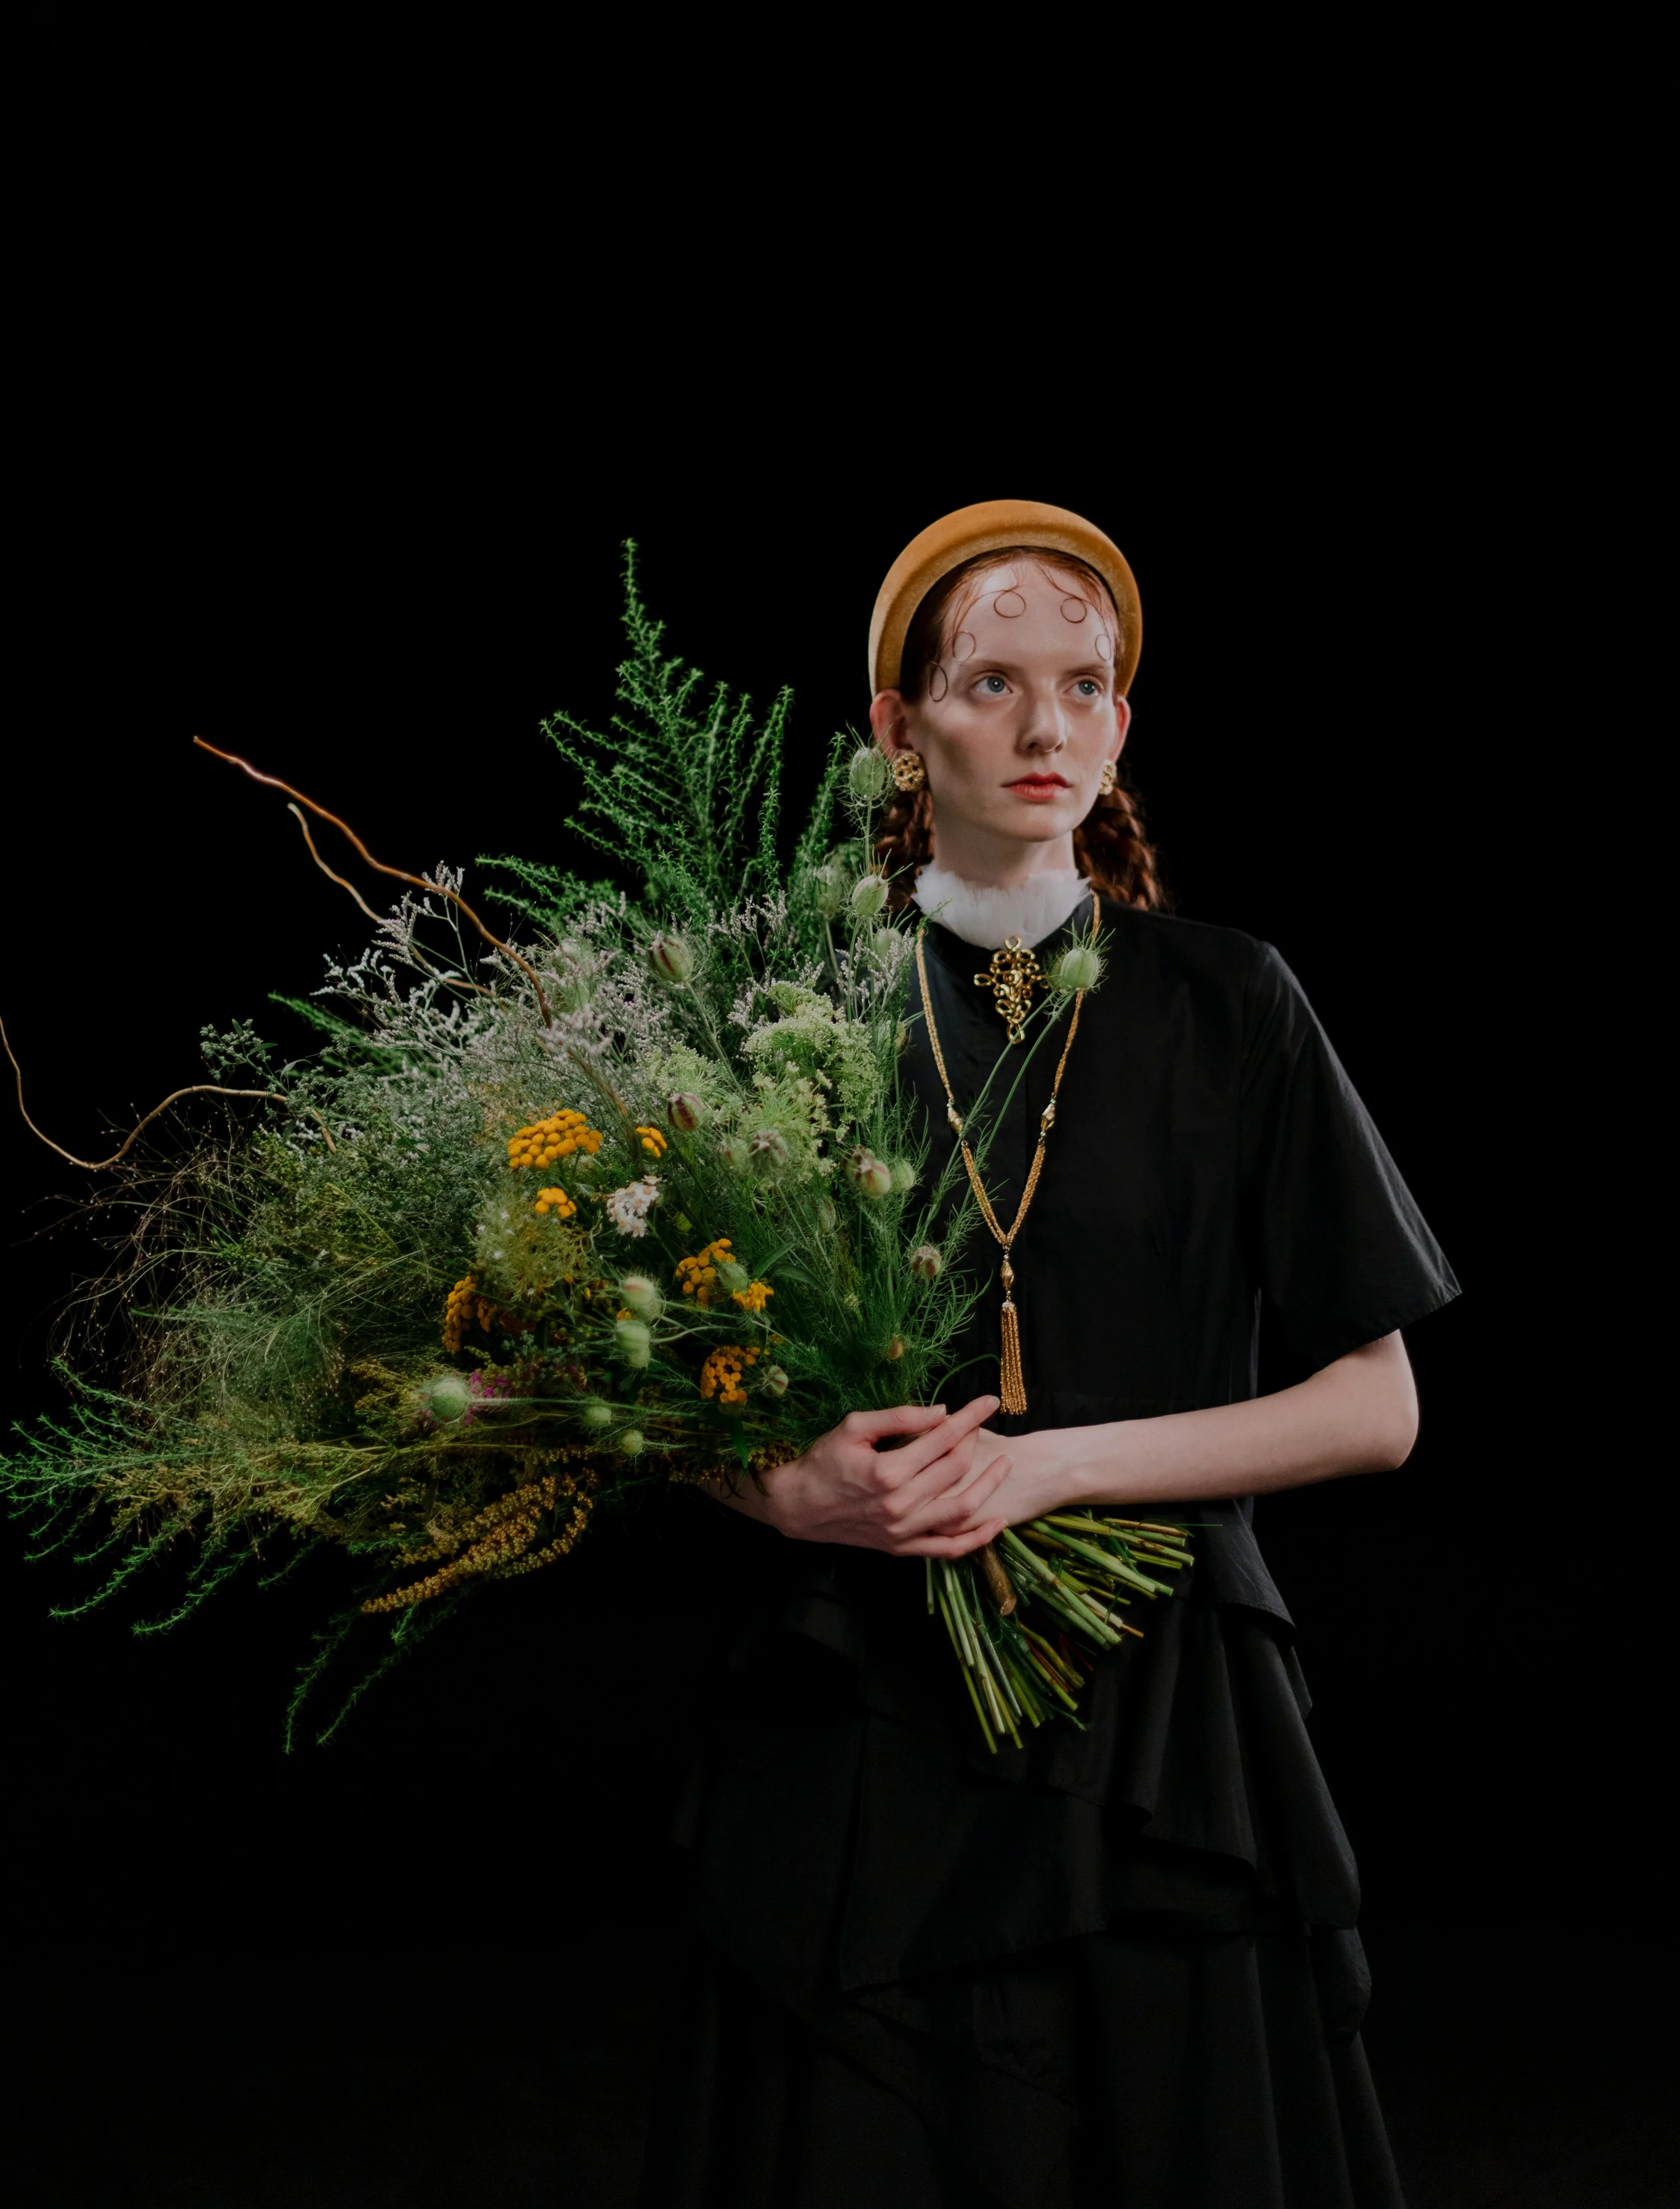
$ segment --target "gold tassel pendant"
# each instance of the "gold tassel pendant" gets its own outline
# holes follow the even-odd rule
[[[1000,1382],[1000,1409],[1007,1415],[1024,1414],[1028,1409],[1021,1358],[1017,1314],[1011,1293],[1014,1279],[1013,1269],[1006,1255],[1000,1273],[1005,1294],[1001,1314]]]

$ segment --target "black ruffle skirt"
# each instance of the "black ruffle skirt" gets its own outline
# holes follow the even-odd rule
[[[1307,1701],[1287,1622],[1187,1593],[1147,1615],[1148,1639],[1101,1666],[1087,1698],[1088,1732],[1049,1726],[1022,1753],[986,1755],[939,1629],[929,1630],[903,1567],[871,1558],[805,1583],[714,1694],[709,1753],[689,1806],[693,1883],[687,1940],[655,2102],[643,2198],[650,2209],[1400,2209],[1401,2196],[1358,2037],[1367,1993],[1353,1862],[1305,1731]]]

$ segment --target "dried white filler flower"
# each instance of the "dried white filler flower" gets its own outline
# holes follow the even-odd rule
[[[645,1237],[647,1213],[661,1195],[657,1177],[651,1176],[612,1192],[605,1200],[606,1213],[621,1233],[635,1237]]]

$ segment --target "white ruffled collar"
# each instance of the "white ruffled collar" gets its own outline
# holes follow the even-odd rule
[[[1089,886],[1076,869],[1037,874],[1019,888],[1002,888],[971,883],[930,863],[921,867],[913,895],[921,910],[962,940],[981,948],[995,949],[1013,935],[1025,946],[1035,946],[1065,924],[1089,893]]]

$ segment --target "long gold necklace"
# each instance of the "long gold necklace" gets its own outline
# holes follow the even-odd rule
[[[957,1140],[973,1193],[985,1222],[1003,1250],[999,1279],[1005,1293],[1001,1315],[1000,1406],[1005,1414],[1017,1415],[1028,1411],[1020,1351],[1017,1310],[1011,1293],[1016,1278],[1010,1249],[1025,1219],[1035,1195],[1044,1161],[1048,1135],[1055,1122],[1057,1096],[1078,1026],[1084,991],[1077,993],[1068,1033],[1055,1074],[1051,1097],[1041,1116],[1037,1146],[1015,1218],[1006,1231],[1000,1224],[981,1181],[957,1108],[934,1019],[925,960],[925,922],[917,932],[915,955],[924,1015],[934,1060],[947,1099],[947,1121]],[[1100,905],[1093,893],[1092,936],[1100,924]]]

